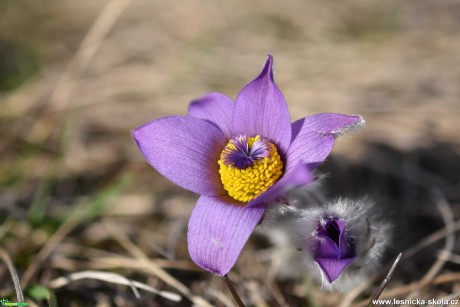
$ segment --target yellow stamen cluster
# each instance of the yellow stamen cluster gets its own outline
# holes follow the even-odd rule
[[[230,140],[223,151],[218,162],[220,167],[219,172],[223,186],[230,196],[236,200],[243,202],[249,202],[272,186],[282,175],[283,163],[278,153],[276,148],[272,143],[268,143],[270,148],[268,157],[256,161],[250,166],[245,169],[240,169],[231,165],[225,165],[225,154],[232,150],[236,150],[233,140]],[[257,136],[255,137],[248,137],[248,143],[250,149],[252,144],[261,137]]]

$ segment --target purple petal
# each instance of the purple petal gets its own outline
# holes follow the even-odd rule
[[[338,220],[337,222],[340,228],[339,245],[339,252],[340,258],[347,258],[356,256],[355,249],[355,243],[354,238],[349,236],[348,231],[346,231],[346,222],[343,220]]]
[[[319,265],[329,282],[332,282],[337,279],[340,274],[354,259],[354,256],[353,258],[339,259],[322,258],[316,259],[315,260]]]
[[[221,129],[225,136],[229,139],[232,135],[231,136],[232,117],[232,113],[234,104],[232,100],[227,96],[221,93],[214,92],[205,95],[191,102],[189,106],[188,113],[191,116],[197,117],[202,119],[207,120],[213,123]]]
[[[292,142],[287,152],[287,172],[299,163],[307,163],[312,168],[314,168],[323,162],[329,154],[332,149],[334,142],[334,137],[342,133],[351,128],[363,125],[364,121],[361,116],[355,115],[348,115],[332,113],[321,113],[298,120],[292,124]]]
[[[267,204],[275,200],[279,197],[284,195],[288,190],[310,183],[313,179],[311,173],[307,165],[303,164],[299,164],[288,174],[286,174],[271,187],[269,189],[249,203],[249,206],[254,206],[260,204]]]
[[[213,197],[201,196],[196,205],[189,220],[188,229],[188,247],[191,258],[200,267],[208,271],[222,276],[228,273],[235,263],[241,251],[252,232],[259,222],[264,213],[266,205],[250,206],[234,205],[235,201],[227,197]]]
[[[339,249],[337,245],[331,238],[327,237],[321,237],[323,238],[317,240],[316,245],[314,252],[314,259],[322,259],[326,258],[335,259],[339,259],[340,257],[339,253]]]
[[[288,110],[284,97],[274,82],[272,69],[273,63],[273,58],[269,55],[267,60],[261,72],[257,78],[243,88],[237,96],[233,111],[233,130],[234,134],[243,133],[251,137],[258,135],[266,138],[277,145],[280,150],[285,153],[291,140],[290,116]]]
[[[224,194],[218,171],[218,160],[226,140],[221,130],[211,123],[201,119],[189,116],[174,116],[157,119],[132,131],[132,135],[145,158],[156,170],[173,182],[184,188],[199,194],[215,196]]]
[[[335,222],[341,235],[343,235],[345,233],[347,224],[345,220],[341,219],[336,219]]]

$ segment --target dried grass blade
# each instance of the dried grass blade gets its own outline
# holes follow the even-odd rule
[[[137,298],[140,298],[140,295],[137,289],[140,289],[154,293],[162,297],[172,301],[177,302],[181,301],[181,297],[174,293],[159,290],[152,287],[148,285],[135,281],[130,280],[123,276],[122,275],[110,272],[94,271],[88,270],[69,274],[69,275],[52,280],[48,285],[52,288],[60,288],[68,284],[73,281],[84,279],[93,279],[100,280],[112,283],[130,286],[134,293]]]

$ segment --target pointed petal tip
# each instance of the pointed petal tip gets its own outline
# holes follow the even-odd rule
[[[136,136],[135,136],[137,128],[135,128],[131,130],[130,133],[131,137],[135,140]]]
[[[137,130],[141,127],[142,127],[142,125],[137,127],[136,127],[132,129],[131,129],[130,133],[133,138],[134,138]]]
[[[136,143],[139,148],[140,148],[139,131],[144,125],[142,125],[140,126],[135,128],[130,131],[131,136],[132,138]]]
[[[367,123],[361,115],[351,115],[350,118],[354,118],[354,120],[347,125],[346,125],[335,131],[332,131],[332,133],[335,137],[338,136],[339,136],[346,132],[350,130],[357,129],[362,127]]]
[[[234,134],[243,133],[249,135],[259,135],[268,139],[277,146],[280,151],[284,153],[286,152],[291,142],[291,121],[286,102],[283,95],[274,82],[273,73],[273,57],[268,55],[263,67],[258,76],[244,87],[239,93],[236,98],[232,116],[232,125]]]
[[[334,282],[351,262],[356,258],[354,257],[350,257],[352,258],[337,259],[325,258],[318,258],[314,260],[318,264],[321,271],[329,282],[330,283]]]
[[[267,63],[268,63],[272,66],[273,64],[273,60],[274,62],[273,56],[271,54],[267,54],[266,64]]]
[[[354,115],[358,117],[358,120],[356,122],[355,127],[361,127],[365,125],[366,123],[366,122],[362,116],[360,115]]]
[[[261,71],[261,72],[257,78],[262,78],[268,75],[273,82],[273,62],[274,64],[273,56],[269,54],[267,54],[267,58]]]

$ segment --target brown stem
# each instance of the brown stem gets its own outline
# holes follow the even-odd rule
[[[228,275],[224,275],[224,279],[226,284],[230,291],[234,299],[239,307],[245,307],[245,305],[239,296],[234,287],[232,283],[228,277]]]

